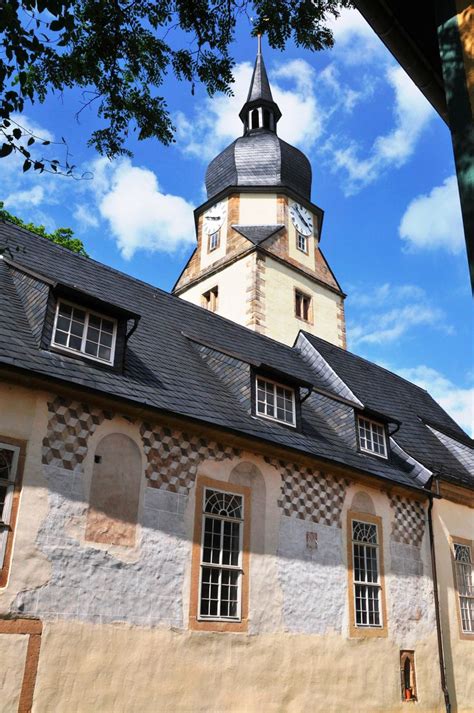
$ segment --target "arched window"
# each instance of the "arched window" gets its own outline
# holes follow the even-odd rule
[[[259,127],[259,116],[258,109],[254,109],[251,113],[251,128],[254,129]]]
[[[135,442],[125,434],[115,433],[104,437],[99,443],[95,453],[87,517],[85,539],[94,542],[131,547],[135,545],[142,467],[141,453]]]
[[[270,111],[267,109],[263,109],[263,127],[267,129],[271,129],[270,122]]]
[[[405,651],[400,651],[401,690],[402,700],[406,701],[411,700],[417,700],[416,680],[415,671],[414,651]]]

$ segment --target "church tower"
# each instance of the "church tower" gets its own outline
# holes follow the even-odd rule
[[[276,129],[282,114],[272,95],[259,43],[258,52],[247,99],[239,114],[243,124],[243,134],[210,162],[206,174],[207,201],[195,210],[197,246],[173,289],[174,294],[284,343],[293,344],[300,328],[345,348],[344,295],[320,248],[323,211],[311,201],[311,167],[306,155],[278,137]]]

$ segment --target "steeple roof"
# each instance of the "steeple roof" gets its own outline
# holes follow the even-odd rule
[[[273,103],[273,98],[263,58],[261,50],[261,39],[259,35],[258,40],[258,50],[253,72],[252,78],[247,98],[247,103],[262,100]]]
[[[275,124],[281,117],[281,112],[277,104],[274,102],[268,77],[263,58],[261,47],[261,37],[258,35],[258,49],[252,77],[246,102],[243,107],[239,115],[242,121],[246,124],[246,119],[250,110],[257,107],[266,107],[272,110],[274,116]]]
[[[261,42],[259,37],[258,50],[247,99],[239,115],[244,125],[244,133],[210,162],[206,174],[206,184],[208,199],[231,187],[256,187],[271,186],[276,188],[285,187],[307,200],[311,199],[311,166],[306,156],[298,149],[288,144],[277,135],[276,125],[281,116],[281,111],[273,98],[261,50]]]

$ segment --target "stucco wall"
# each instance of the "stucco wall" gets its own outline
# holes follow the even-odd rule
[[[271,337],[287,344],[293,344],[300,329],[305,330],[337,345],[342,346],[338,324],[338,306],[340,302],[339,296],[286,266],[267,257],[265,279],[265,296],[266,304],[270,306],[278,304],[278,310],[269,308],[266,312],[266,334]],[[295,318],[295,288],[313,296],[313,324]]]
[[[277,198],[276,194],[240,194],[239,207],[239,225],[275,225],[278,223],[277,214]]]
[[[331,711],[404,711],[400,695],[399,654],[401,648],[415,648],[420,711],[441,711],[429,557],[424,512],[407,498],[398,499],[337,475],[239,450],[198,433],[175,431],[162,424],[135,422],[92,405],[16,388],[2,391],[1,434],[28,439],[27,462],[10,581],[0,596],[0,616],[38,616],[44,623],[33,711],[212,711],[300,711],[304,709]],[[196,477],[201,476],[251,487],[250,592],[248,633],[192,633],[188,628]],[[383,523],[388,632],[386,638],[350,639],[347,576],[346,512],[368,501]],[[139,494],[134,545],[89,541],[85,536],[95,456],[102,438],[119,433],[133,441],[141,456],[141,470],[135,474]],[[460,683],[470,675],[460,664]]]
[[[217,286],[219,291],[217,313],[242,325],[246,325],[247,315],[247,299],[246,292],[250,270],[253,264],[253,255],[235,262],[216,274],[203,280],[198,284],[194,285],[180,295],[183,299],[202,307],[202,294]]]
[[[443,632],[448,684],[452,697],[453,709],[474,711],[474,675],[474,634],[469,638],[462,638],[458,615],[459,609],[458,598],[454,583],[451,549],[451,537],[474,541],[474,511],[470,508],[443,499],[435,501],[433,509],[433,524],[436,543],[438,580]]]
[[[15,634],[0,634],[0,708],[3,713],[17,713],[27,649],[28,641],[28,637],[23,635]]]
[[[209,251],[209,236],[202,226],[201,231],[202,248],[200,252],[200,268],[203,270],[209,267],[215,262],[225,256],[227,248],[228,218],[228,200],[225,199],[221,202],[225,210],[225,217],[220,230],[219,246],[214,251]],[[205,219],[201,219],[202,225]]]

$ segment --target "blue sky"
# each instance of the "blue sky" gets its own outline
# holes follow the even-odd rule
[[[284,53],[263,49],[274,95],[283,113],[278,134],[307,153],[313,168],[312,200],[325,210],[321,247],[347,296],[346,311],[350,349],[397,372],[426,388],[464,428],[471,432],[474,376],[470,289],[450,136],[446,126],[355,10],[347,10],[332,24],[336,41],[334,50],[313,54],[289,45]],[[1,199],[12,213],[50,227],[72,226],[92,257],[167,290],[171,289],[195,242],[192,209],[204,201],[204,173],[209,160],[242,132],[238,114],[246,95],[256,50],[247,20],[242,19],[233,51],[236,59],[234,97],[208,97],[199,86],[193,98],[189,87],[169,77],[163,86],[177,131],[175,144],[167,148],[152,140],[128,143],[135,156],[110,163],[86,147],[87,139],[99,123],[92,109],[83,111],[78,122],[75,116],[81,105],[81,93],[75,89],[49,99],[45,104],[26,107],[20,121],[46,138],[66,137],[78,170],[91,171],[94,179],[79,181],[46,175],[22,174],[12,158],[0,160]]]

